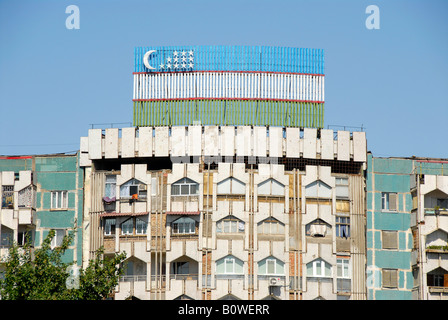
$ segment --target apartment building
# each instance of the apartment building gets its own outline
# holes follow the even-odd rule
[[[79,166],[79,153],[73,154],[35,155],[29,156],[0,156],[0,194],[2,201],[0,212],[0,237],[1,241],[0,256],[4,257],[8,252],[9,248],[15,243],[22,245],[27,241],[33,247],[39,247],[50,230],[54,229],[56,233],[51,245],[56,248],[68,232],[76,232],[74,241],[63,256],[64,261],[70,262],[75,261],[80,265],[82,261],[82,241],[83,233],[81,228],[82,224],[83,192],[83,172]]]
[[[440,159],[406,158],[377,158],[369,154],[368,159],[367,188],[367,290],[369,299],[380,300],[398,299],[403,300],[447,300],[448,279],[446,262],[448,221],[446,215],[448,195],[446,188],[446,168],[448,162]]]
[[[115,299],[224,299],[366,299],[365,199],[366,141],[365,132],[335,131],[323,128],[324,89],[323,54],[322,50],[268,47],[189,47],[136,48],[134,76],[134,127],[91,129],[80,141],[80,165],[84,171],[84,230],[83,255],[85,264],[97,248],[104,245],[107,254],[125,251],[128,257],[126,273],[115,290]]]

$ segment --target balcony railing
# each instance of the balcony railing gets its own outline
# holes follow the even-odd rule
[[[121,281],[119,282],[141,282],[146,281],[147,277],[147,275],[127,275],[125,276],[121,276],[119,280]]]
[[[170,274],[170,279],[173,280],[198,280],[198,274]]]

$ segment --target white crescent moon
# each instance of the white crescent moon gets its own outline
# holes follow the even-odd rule
[[[146,52],[143,59],[143,62],[147,69],[154,70],[156,69],[150,65],[148,61],[149,57],[152,53],[156,52],[156,50],[151,50],[147,52]]]

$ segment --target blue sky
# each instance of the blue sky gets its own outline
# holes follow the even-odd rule
[[[42,154],[74,151],[79,149],[79,137],[87,135],[90,124],[132,122],[133,49],[137,46],[176,45],[257,45],[320,48],[325,49],[325,125],[363,126],[367,132],[368,148],[375,156],[411,156],[448,158],[448,131],[445,124],[448,117],[448,24],[447,19],[448,1],[444,0],[387,0],[312,0],[305,1],[267,0],[206,0],[172,1],[54,0],[0,0],[0,155]],[[380,30],[370,30],[365,27],[368,5],[377,5],[380,10]],[[80,11],[80,29],[67,30],[65,23],[69,14],[65,13],[68,5],[77,5]]]

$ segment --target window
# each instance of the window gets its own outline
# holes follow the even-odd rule
[[[68,195],[67,197],[68,192],[66,191],[52,191],[51,194],[51,209],[64,209],[68,208],[68,200],[67,202]]]
[[[350,236],[350,218],[348,217],[340,216],[336,216],[336,237],[345,238],[349,238]]]
[[[147,227],[147,223],[143,220],[138,218],[136,218],[136,234],[146,234]]]
[[[116,175],[106,175],[105,186],[105,192],[104,196],[110,199],[116,198]]]
[[[437,199],[437,206],[442,209],[447,209],[448,207],[448,199]]]
[[[189,262],[173,262],[172,265],[172,273],[178,275],[182,275],[189,274]]]
[[[14,206],[14,186],[12,185],[6,185],[2,187],[2,208],[13,208]]]
[[[258,185],[258,194],[261,195],[283,196],[285,195],[284,190],[284,185],[280,183],[274,179],[269,179],[259,184]]]
[[[349,197],[348,178],[342,178],[336,177],[335,181],[336,183],[336,198],[339,198],[348,199]]]
[[[284,224],[273,218],[269,218],[265,220],[264,219],[261,223],[260,221],[257,226],[258,230],[258,234],[266,234],[270,235],[277,234],[284,234]]]
[[[33,241],[33,232],[30,230],[27,230],[23,231],[19,231],[18,233],[18,237],[17,241],[19,246],[24,246],[25,244],[32,245]]]
[[[398,232],[396,231],[384,231],[383,229],[382,234],[382,249],[391,249],[395,250],[398,249]]]
[[[134,225],[133,218],[129,218],[121,224],[121,234],[124,235],[132,235],[133,233],[133,229]]]
[[[307,276],[314,277],[331,277],[331,265],[321,259],[317,259],[307,264]]]
[[[387,288],[397,288],[398,286],[398,270],[396,269],[382,269],[382,287]]]
[[[216,227],[216,232],[221,233],[244,233],[245,227],[245,223],[242,221],[232,216],[229,216],[217,222]]]
[[[331,187],[323,182],[319,180],[313,182],[306,186],[305,191],[306,197],[315,198],[331,198]]]
[[[199,184],[190,179],[186,178],[182,178],[176,182],[171,185],[171,195],[174,196],[182,196],[197,195],[199,190]]]
[[[195,234],[195,220],[185,217],[183,217],[178,219],[172,223],[172,233],[175,234]]]
[[[120,186],[120,198],[127,198],[129,199],[134,198],[132,199],[139,198],[146,198],[147,194],[147,185],[135,179],[132,179]]]
[[[63,239],[65,235],[65,229],[55,229],[55,233],[54,238],[53,236],[50,246],[51,244],[51,249],[54,249],[55,247],[59,247],[62,245]]]
[[[116,219],[114,218],[109,218],[104,220],[104,235],[108,236],[113,235],[115,235],[116,223]]]
[[[341,259],[337,259],[337,277],[340,278],[350,278],[350,261],[351,260],[347,259],[339,258]]]
[[[230,275],[239,274],[243,274],[243,261],[235,257],[230,255],[222,258],[216,261],[216,273],[219,274],[225,274]]]
[[[284,263],[280,260],[274,257],[271,256],[267,258],[262,260],[258,263],[258,273],[261,275],[284,275]]]
[[[217,184],[217,193],[220,194],[245,194],[245,184],[242,182],[232,177],[231,177],[222,181]]]
[[[397,198],[397,193],[385,192],[383,192],[382,195],[382,210],[385,211],[397,211],[397,202],[398,196]]]

